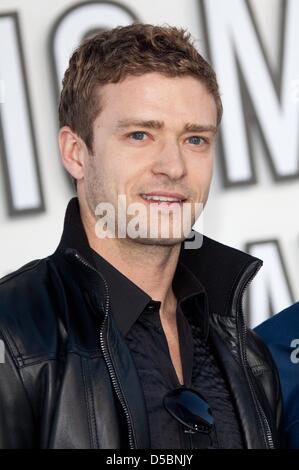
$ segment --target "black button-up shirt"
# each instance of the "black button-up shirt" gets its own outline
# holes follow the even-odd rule
[[[117,325],[127,344],[134,360],[143,390],[149,419],[151,448],[173,449],[192,448],[206,448],[210,443],[205,436],[199,433],[194,434],[186,433],[184,427],[163,408],[163,398],[168,392],[181,386],[171,360],[167,340],[161,322],[159,313],[161,302],[153,299],[101,256],[92,250],[96,268],[101,272],[106,279],[109,287],[112,313]],[[191,271],[179,261],[175,273],[172,286],[177,302],[176,316],[184,382],[185,386],[198,390],[209,404],[214,418],[215,424],[211,437],[213,448],[243,448],[238,420],[225,379],[218,365],[209,340],[209,325],[206,294],[201,284]]]

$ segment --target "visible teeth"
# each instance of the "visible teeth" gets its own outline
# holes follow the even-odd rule
[[[152,196],[142,195],[143,198],[147,200],[163,201],[166,202],[179,202],[182,200],[180,199],[170,197],[156,196]]]

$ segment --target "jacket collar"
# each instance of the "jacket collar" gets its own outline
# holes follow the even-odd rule
[[[232,316],[232,305],[236,296],[247,284],[261,265],[262,261],[239,250],[229,247],[207,237],[203,236],[202,247],[193,249],[187,249],[182,242],[178,263],[190,272],[207,293],[209,313]],[[70,259],[77,253],[92,266],[94,266],[94,257],[89,245],[88,239],[81,221],[78,198],[74,197],[69,202],[66,211],[62,236],[59,244],[55,252],[54,257],[62,254]],[[95,285],[98,290],[99,276],[94,272],[82,272],[82,266],[76,272],[88,286]]]
[[[229,247],[203,235],[203,242],[201,248],[195,249],[182,249],[180,255],[180,259],[202,283],[207,293],[209,305],[209,312],[218,315],[222,315],[231,316],[235,306],[236,298],[247,286],[258,270],[263,264],[261,260],[237,249]]]

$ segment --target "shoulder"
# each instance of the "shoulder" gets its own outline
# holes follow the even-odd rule
[[[296,334],[299,338],[299,301],[297,303],[277,314],[276,314],[256,327],[255,332],[270,346],[274,344],[281,344],[290,343],[294,338]]]
[[[20,314],[20,310],[24,311],[22,307],[22,301],[33,301],[41,295],[45,287],[48,276],[48,271],[47,258],[30,261],[16,270],[8,274],[0,279],[0,294],[1,304],[0,317],[1,321],[16,318],[16,315]],[[12,305],[14,305],[15,311],[9,311],[4,308]]]
[[[299,303],[297,303],[292,306],[275,315],[255,328],[255,332],[268,346],[282,375],[285,372],[290,371],[294,364],[291,359],[293,357],[294,349],[299,346]]]
[[[269,348],[278,369],[283,393],[287,421],[292,422],[299,419],[298,397],[299,389],[299,381],[298,377],[299,367],[299,302],[275,315],[257,327],[255,331],[266,344]]]
[[[50,258],[44,258],[29,262],[18,269],[0,279],[0,333],[15,358],[22,363],[23,358],[36,357],[49,352],[49,349],[55,349],[53,343],[53,334],[56,328],[55,313],[54,305],[56,297],[53,291],[53,282],[55,275],[51,266]]]

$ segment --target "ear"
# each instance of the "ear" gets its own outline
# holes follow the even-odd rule
[[[74,178],[78,180],[82,179],[84,176],[84,157],[87,150],[85,145],[81,138],[67,126],[65,126],[60,129],[59,134],[59,146],[63,164],[65,168],[70,174]]]

